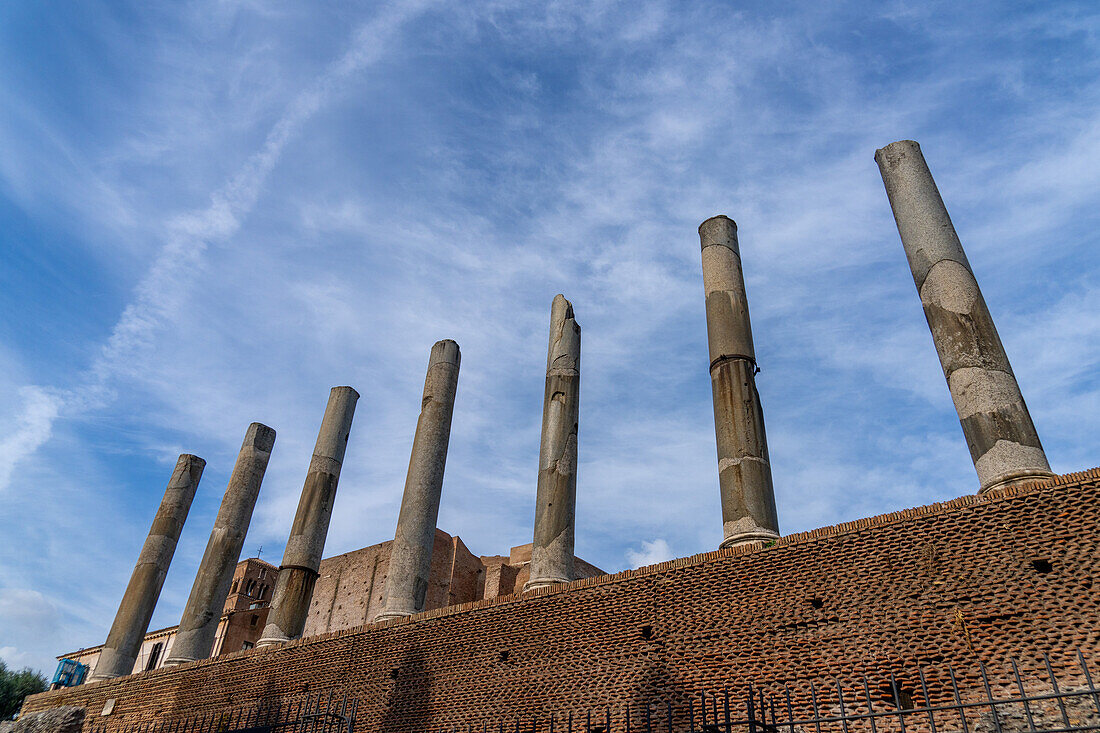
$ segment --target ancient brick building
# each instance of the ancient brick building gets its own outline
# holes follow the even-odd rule
[[[889,669],[909,676],[917,663],[925,665],[933,700],[945,697],[949,663],[965,689],[980,685],[978,663],[986,663],[998,681],[1008,680],[1007,657],[1016,656],[1025,672],[1042,666],[1042,652],[1052,650],[1055,673],[1071,683],[1075,675],[1068,652],[1081,648],[1091,659],[1100,645],[1100,534],[1100,470],[1094,470],[780,538],[777,542],[728,548],[633,571],[595,577],[560,586],[440,608],[412,617],[324,633],[280,646],[236,652],[218,658],[34,696],[24,705],[27,712],[73,703],[97,714],[112,699],[111,726],[165,720],[265,701],[291,700],[309,690],[347,692],[360,703],[356,731],[434,731],[533,714],[561,713],[614,703],[617,716],[629,705],[637,716],[648,701],[672,701],[680,709],[700,691],[726,685],[739,689],[752,680],[771,686],[791,683],[797,705],[808,705],[806,681],[854,683],[865,671],[881,682]],[[880,702],[889,699],[889,687],[872,690]]]
[[[374,620],[383,609],[385,584],[392,540],[323,560],[307,618],[304,637],[356,627]],[[426,606],[429,610],[512,594],[521,590],[528,577],[531,545],[514,547],[508,556],[474,556],[460,538],[436,529]],[[577,557],[575,565],[575,580],[602,575],[602,570]]]
[[[308,636],[360,626],[373,620],[381,611],[392,543],[389,541],[322,560],[303,635]],[[474,556],[459,537],[436,530],[427,600],[428,610],[513,594],[522,588],[528,577],[531,545],[513,547],[509,556]],[[212,657],[254,648],[267,620],[271,597],[279,572],[277,567],[258,558],[247,558],[237,564],[216,636]],[[171,651],[177,627],[173,626],[148,632],[133,668],[134,673],[162,668]],[[99,645],[60,655],[94,668],[103,645]],[[575,579],[583,579],[602,574],[601,570],[577,557],[575,564]]]

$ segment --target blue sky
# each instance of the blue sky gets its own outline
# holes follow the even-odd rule
[[[458,340],[464,354],[439,525],[485,555],[530,542],[550,301],[560,291],[573,301],[583,333],[577,552],[609,571],[713,549],[721,535],[697,225],[721,212],[739,223],[781,527],[791,533],[974,492],[978,484],[909,273],[872,154],[898,138],[920,141],[994,316],[1055,471],[1094,467],[1100,423],[1100,267],[1100,8],[1087,3],[835,2],[291,2],[234,0],[158,3],[90,2],[59,5],[17,1],[0,4],[0,619],[0,659],[52,670],[54,655],[103,640],[178,453],[194,452],[209,461],[152,625],[177,623],[245,428],[254,419],[277,428],[278,438],[245,549],[278,563],[330,386],[349,383],[361,392],[327,548],[334,555],[392,538],[430,344],[443,337]]]

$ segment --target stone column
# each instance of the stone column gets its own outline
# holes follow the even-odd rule
[[[104,680],[131,674],[142,644],[180,535],[206,462],[195,455],[183,454],[179,458],[139,557],[90,681]]]
[[[332,388],[277,579],[266,626],[256,646],[268,646],[299,638],[304,627],[322,556],[355,407],[359,394],[350,386]]]
[[[453,412],[460,362],[459,344],[449,339],[436,342],[431,351],[422,400],[422,408],[417,424],[395,536],[391,549],[386,587],[385,607],[376,620],[407,616],[424,611]]]
[[[701,242],[706,311],[724,537],[720,547],[775,539],[780,535],[761,402],[755,383],[756,362],[735,222],[722,214],[702,222],[699,228]]]
[[[580,342],[581,330],[575,319],[572,304],[560,294],[553,299],[551,318],[537,487],[535,522],[529,580],[524,586],[524,591],[556,584],[570,582],[574,579],[574,549],[576,482],[578,447]]]
[[[920,298],[980,482],[979,493],[1052,474],[1043,449],[990,314],[947,211],[917,142],[897,141],[877,151],[875,155]]]
[[[181,620],[177,634],[165,666],[172,666],[209,657],[211,653],[234,573],[249,526],[253,511],[276,437],[276,430],[259,423],[252,423],[248,428]]]

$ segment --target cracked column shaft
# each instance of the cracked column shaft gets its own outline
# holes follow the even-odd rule
[[[435,343],[431,351],[422,400],[422,408],[417,424],[394,541],[391,547],[384,609],[375,620],[382,620],[406,616],[424,611],[454,405],[460,365],[459,345],[451,339]]]
[[[268,463],[276,436],[275,430],[260,423],[252,423],[247,430],[178,628],[177,634],[165,666],[172,666],[210,657],[217,630]]]
[[[1052,474],[1043,449],[994,324],[956,232],[918,144],[913,141],[897,141],[879,150],[875,154],[906,254],[947,382],[980,481],[979,493]]]
[[[570,581],[574,580],[574,544],[577,458],[578,450],[580,338],[581,330],[575,319],[572,304],[559,293],[554,299],[552,307],[537,488],[534,534],[529,580],[524,586],[524,591]]]
[[[352,387],[341,386],[332,388],[279,572],[266,625],[257,646],[269,646],[299,638],[304,627],[324,548],[341,470],[356,404],[359,394]]]
[[[161,503],[139,557],[90,681],[104,680],[131,674],[145,636],[180,535],[206,462],[195,455],[184,454],[179,457]]]
[[[706,307],[706,311],[724,537],[720,548],[751,542],[772,540],[780,536],[761,403],[755,383],[756,363],[735,222],[722,214],[702,222],[699,228]]]

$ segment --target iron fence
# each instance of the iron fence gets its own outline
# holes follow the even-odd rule
[[[480,722],[444,728],[451,733],[1063,733],[1100,730],[1100,694],[1084,657],[1078,650],[1075,660],[1080,683],[1068,687],[1059,683],[1047,654],[1041,655],[1045,679],[1025,684],[1017,659],[1010,659],[1011,679],[992,682],[987,666],[979,664],[980,687],[976,690],[961,687],[955,669],[949,666],[938,696],[947,700],[936,703],[924,668],[918,667],[913,679],[918,690],[910,691],[892,672],[875,688],[888,690],[889,702],[876,701],[870,678],[863,674],[847,692],[838,678],[823,687],[809,681],[806,698],[798,700],[790,685],[762,687],[750,684],[737,694],[726,688],[679,700],[604,707],[594,710]]]
[[[1100,731],[1100,694],[1084,656],[1078,650],[1060,682],[1046,653],[1037,660],[1039,674],[1025,678],[1017,659],[1011,659],[1009,675],[993,677],[983,663],[963,683],[953,667],[938,668],[932,677],[920,666],[912,674],[887,674],[873,681],[865,674],[848,681],[848,687],[837,678],[827,683],[748,685],[735,691],[728,688],[658,700],[554,714],[485,719],[452,726],[431,725],[430,730],[440,733],[1069,733],[1073,731]],[[330,691],[287,702],[286,698],[235,710],[129,726],[97,722],[90,727],[91,733],[354,733],[357,722],[358,700]],[[405,728],[400,721],[373,725],[369,720],[358,720],[361,729],[386,733],[429,733],[426,727]]]

